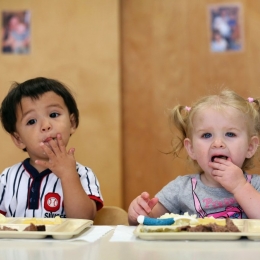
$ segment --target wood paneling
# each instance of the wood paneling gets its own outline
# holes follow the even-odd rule
[[[260,58],[259,37],[260,19],[260,1],[227,1],[242,4],[243,9],[245,36],[245,47],[243,52],[235,53],[216,54],[209,51],[209,38],[207,10],[208,4],[216,4],[214,0],[160,0],[122,0],[119,8],[119,1],[85,0],[72,1],[68,0],[63,1],[1,0],[0,10],[10,10],[29,9],[32,13],[32,52],[29,56],[4,55],[0,54],[0,100],[4,97],[12,81],[23,81],[29,78],[39,76],[54,77],[69,85],[75,93],[81,114],[81,120],[79,128],[68,145],[76,147],[76,159],[92,168],[99,178],[106,205],[124,206],[126,210],[129,204],[140,192],[147,190],[153,195],[167,183],[178,175],[194,172],[186,162],[186,156],[184,152],[181,159],[173,160],[172,156],[164,153],[170,150],[172,135],[168,123],[167,111],[178,103],[189,105],[196,99],[202,95],[211,93],[223,87],[232,88],[245,97],[252,96],[260,96]],[[25,153],[18,151],[1,128],[2,142],[1,169],[25,158]],[[119,27],[121,36],[122,74],[119,65]],[[123,163],[121,159],[121,111],[123,132]],[[120,94],[120,75],[123,89]],[[217,3],[226,3],[226,1],[218,0]],[[255,172],[260,172],[258,167]]]
[[[193,173],[194,169],[187,164],[185,152],[180,159],[173,160],[172,156],[162,153],[171,150],[171,139],[176,133],[171,133],[168,123],[167,111],[178,103],[189,106],[194,100],[203,95],[211,94],[224,87],[233,89],[246,98],[250,96],[260,96],[260,63],[259,31],[260,15],[260,1],[228,1],[228,3],[241,3],[243,8],[244,34],[245,46],[243,52],[229,53],[211,53],[209,45],[209,26],[207,12],[208,5],[216,2],[207,0],[184,0],[180,1],[164,0],[134,0],[130,1],[122,0],[121,9],[122,59],[123,140],[124,207],[127,208],[132,200],[143,191],[147,191],[153,196],[167,183],[179,175]],[[260,173],[259,163],[254,171]],[[221,4],[227,1],[216,1]]]
[[[119,4],[117,0],[106,2],[99,0],[79,0],[75,1],[67,0],[59,0],[55,1],[49,0],[40,1],[28,0],[0,0],[0,11],[12,11],[27,10],[31,11],[31,26],[32,46],[30,55],[9,55],[0,53],[0,101],[4,97],[13,81],[22,82],[32,77],[43,76],[57,79],[65,83],[72,89],[78,103],[80,114],[80,126],[72,137],[68,147],[76,147],[75,157],[81,164],[91,167],[100,181],[101,189],[106,205],[122,206],[121,184],[122,180],[121,161],[121,117],[119,49]],[[17,149],[4,131],[0,128],[2,153],[0,159],[1,165],[0,173],[5,168],[23,159],[27,154]]]

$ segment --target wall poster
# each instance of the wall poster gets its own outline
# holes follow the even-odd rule
[[[30,44],[31,40],[30,29],[30,11],[2,11],[2,28],[3,32],[2,41],[2,53],[9,54],[30,54]]]
[[[211,52],[220,52],[241,51],[243,48],[243,34],[242,27],[243,29],[242,18],[242,5],[234,3],[226,4],[220,3],[222,4],[215,4],[209,5],[208,10],[210,29],[210,48]]]

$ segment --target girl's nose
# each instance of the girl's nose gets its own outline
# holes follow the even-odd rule
[[[225,144],[221,138],[217,138],[213,141],[212,146],[214,148],[224,148],[225,146]]]

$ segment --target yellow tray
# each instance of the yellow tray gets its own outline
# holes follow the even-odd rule
[[[175,229],[179,226],[150,226],[140,225],[136,228],[134,232],[135,236],[141,239],[146,240],[237,240],[243,237],[247,237],[250,240],[260,240],[260,220],[254,219],[234,219],[233,222],[239,229],[242,232],[181,232],[176,232]]]
[[[22,224],[27,218],[5,218],[5,221],[0,221],[0,225],[1,229],[4,226],[19,230],[17,231],[0,231],[0,238],[10,238],[33,239],[41,239],[50,236],[55,239],[63,240],[64,239],[69,239],[76,235],[80,233],[85,229],[89,227],[93,224],[93,220],[78,219],[74,219],[66,218],[62,219],[60,224],[45,224],[46,231],[22,231],[30,224]],[[44,224],[44,221],[48,221],[51,219],[41,218],[37,218],[37,220],[41,220]]]

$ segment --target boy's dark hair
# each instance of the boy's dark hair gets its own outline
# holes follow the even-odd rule
[[[71,92],[65,85],[60,82],[56,80],[42,77],[38,77],[33,79],[28,80],[22,83],[13,83],[7,95],[2,102],[0,110],[0,116],[2,125],[7,132],[13,135],[16,130],[16,123],[17,119],[16,114],[17,105],[21,105],[21,100],[25,97],[29,97],[33,99],[38,99],[42,95],[47,92],[52,91],[63,98],[64,102],[68,109],[70,115],[74,114],[76,126],[77,128],[79,124],[79,113],[76,102]]]

